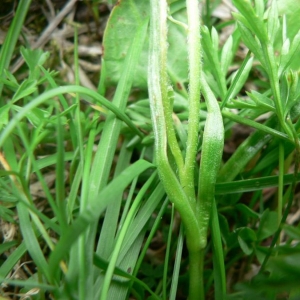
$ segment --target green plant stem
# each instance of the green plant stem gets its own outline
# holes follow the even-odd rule
[[[201,244],[199,222],[195,212],[195,203],[190,202],[179,181],[169,163],[167,153],[167,130],[165,114],[163,103],[163,96],[167,96],[161,91],[166,88],[161,86],[167,83],[161,79],[161,68],[166,67],[166,64],[161,62],[162,55],[161,50],[163,48],[162,43],[167,45],[167,40],[165,34],[165,25],[161,23],[166,21],[166,14],[167,8],[166,1],[157,0],[151,2],[150,37],[150,42],[148,78],[149,94],[151,113],[155,142],[155,153],[157,169],[162,183],[171,202],[173,202],[180,214],[185,228],[187,240],[187,248],[192,255],[191,264],[192,271],[191,276],[192,281],[190,294],[193,295],[193,299],[199,299],[198,295],[199,289],[199,279],[202,275],[198,256],[201,249]],[[161,39],[162,34],[165,38]],[[200,291],[203,289],[200,286]],[[166,12],[161,12],[163,10]]]
[[[182,185],[188,197],[189,201],[195,202],[194,171],[195,163],[195,159],[197,152],[198,135],[200,115],[200,82],[199,80],[201,72],[201,53],[202,53],[200,37],[200,17],[199,4],[198,0],[186,0],[188,23],[188,45],[189,75],[189,106],[188,129],[188,133],[184,171],[184,176],[182,179]]]
[[[278,203],[277,207],[278,221],[278,225],[279,227],[282,217],[283,199],[283,195],[284,177],[284,147],[283,143],[279,143],[279,167],[278,186]]]
[[[281,126],[289,137],[293,140],[293,134],[291,130],[287,124],[284,119],[284,113],[283,106],[281,100],[279,83],[278,72],[278,68],[275,61],[274,52],[273,46],[269,43],[268,44],[264,41],[262,41],[262,49],[265,59],[266,66],[269,77],[271,89],[274,97],[274,101],[276,109],[277,116],[279,120],[279,122]]]
[[[176,137],[172,116],[173,108],[173,103],[170,102],[174,101],[169,97],[169,90],[171,93],[171,86],[169,86],[169,80],[167,70],[167,52],[168,48],[167,37],[167,12],[168,10],[166,1],[160,1],[159,6],[159,35],[158,37],[160,49],[159,56],[160,70],[159,68],[160,78],[160,86],[165,120],[166,128],[167,139],[167,143],[173,155],[178,168],[180,178],[184,178],[183,171],[184,165],[182,153],[181,153]]]
[[[282,229],[282,225],[285,223],[289,213],[292,206],[293,201],[296,187],[298,171],[300,166],[300,144],[299,139],[297,135],[297,133],[290,119],[287,119],[287,124],[292,132],[295,143],[295,165],[292,184],[291,183],[289,198],[285,209],[282,215],[280,225],[278,229],[274,235],[273,239],[269,248],[269,250],[265,257],[260,269],[259,274],[262,274],[271,255],[274,247],[278,239],[279,239],[280,233]]]
[[[204,300],[205,298],[204,292],[203,275],[204,254],[204,250],[203,249],[199,251],[189,251],[189,300]]]

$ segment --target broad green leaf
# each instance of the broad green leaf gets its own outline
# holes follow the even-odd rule
[[[104,34],[103,43],[104,50],[103,57],[105,61],[107,74],[106,73],[106,85],[116,85],[120,78],[126,56],[136,31],[141,25],[145,19],[149,18],[149,1],[131,0],[120,0],[112,11]],[[168,29],[169,31],[168,66],[168,70],[177,81],[186,83],[188,76],[186,41],[186,34],[184,28],[170,21]],[[147,36],[135,75],[133,86],[143,88],[147,87],[148,46],[149,40]],[[172,15],[175,19],[186,24],[186,18],[185,9],[181,9],[182,6],[178,6],[176,1],[171,7],[170,11],[175,11]]]
[[[291,225],[287,225],[287,224],[283,226],[283,230],[287,233],[288,236],[294,239],[299,241],[300,239],[300,229],[299,227],[295,227]]]
[[[248,217],[257,219],[258,217],[259,219],[259,214],[254,211],[250,208],[249,207],[242,203],[238,203],[235,207],[241,212],[247,216]]]
[[[268,209],[264,211],[262,215],[257,233],[257,239],[261,241],[262,240],[269,237],[275,233],[277,231],[278,227],[278,217],[277,213],[273,211],[269,211],[269,209]]]
[[[287,24],[287,36],[291,41],[298,32],[300,28],[299,18],[300,10],[300,6],[298,1],[292,0],[286,0],[282,1],[273,1],[277,3],[279,16],[284,14],[286,16]]]
[[[238,230],[238,241],[241,248],[246,255],[250,255],[253,251],[253,248],[252,243],[256,241],[256,236],[255,232],[252,229],[245,227]]]
[[[264,15],[265,1],[263,0],[256,0],[254,1],[255,5],[254,7],[255,9],[256,15],[260,17],[262,20]]]

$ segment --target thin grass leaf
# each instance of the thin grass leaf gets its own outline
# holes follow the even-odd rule
[[[232,97],[233,99],[243,86],[248,78],[249,73],[252,66],[253,57],[252,59],[250,56],[250,52],[248,52],[241,66],[238,71],[234,77],[232,82],[228,90],[224,99],[221,104],[221,110],[225,107],[227,102],[229,101]]]
[[[284,133],[278,131],[269,127],[254,121],[250,119],[245,118],[238,115],[230,112],[228,111],[223,111],[222,114],[223,116],[228,118],[238,123],[242,124],[247,125],[265,133],[268,134],[272,135],[274,138],[278,138],[282,139],[291,143],[293,143],[289,137]]]
[[[140,136],[144,136],[142,134],[135,126],[126,115],[122,112],[113,104],[95,92],[89,89],[82,87],[69,85],[71,86],[66,86],[53,89],[44,93],[36,98],[24,107],[22,111],[21,111],[13,118],[2,132],[0,136],[0,146],[2,146],[7,137],[11,134],[13,130],[22,119],[24,117],[34,108],[38,106],[52,98],[60,94],[78,92],[89,96],[98,101],[109,109],[114,113],[115,113],[117,117],[124,121],[134,132]]]
[[[224,183],[217,183],[215,190],[216,195],[228,194],[237,193],[242,193],[265,189],[267,188],[279,186],[278,185],[279,176],[269,176],[267,177],[262,177],[253,179],[241,180],[232,182]],[[300,181],[300,173],[296,176],[296,180],[293,174],[285,174],[283,178],[283,185],[290,185],[295,180],[298,182]]]
[[[15,240],[11,241],[5,242],[0,245],[0,255],[9,250],[10,248],[14,247],[17,243],[17,241],[13,241]]]
[[[215,299],[225,299],[226,291],[226,276],[224,260],[224,254],[223,250],[221,237],[220,226],[218,218],[218,213],[217,208],[215,200],[214,202],[212,212],[211,227],[212,231],[213,249],[213,263],[214,267],[213,270],[214,274],[215,294]]]
[[[278,15],[277,3],[276,1],[272,1],[271,5],[268,12],[267,30],[269,39],[272,44],[273,44],[277,33],[280,26]]]
[[[57,161],[57,154],[54,154],[43,157],[37,160],[36,163],[37,168],[40,170],[47,167],[54,165]],[[65,152],[64,157],[64,161],[71,161],[73,158],[74,160],[74,152]]]
[[[168,235],[167,241],[167,245],[165,255],[164,265],[163,276],[162,281],[163,279],[163,288],[162,286],[163,292],[163,299],[166,300],[167,300],[167,292],[168,276],[169,262],[170,254],[172,239],[172,234],[174,219],[175,210],[174,208],[174,204],[172,204],[171,218]]]
[[[182,253],[184,242],[184,233],[183,226],[181,225],[178,239],[177,244],[176,255],[174,265],[174,269],[173,271],[171,284],[169,300],[175,300],[176,298],[176,296],[178,284],[180,272],[180,268],[182,257]]]
[[[114,248],[116,234],[118,225],[121,206],[123,196],[123,192],[121,189],[117,198],[113,204],[108,205],[103,222],[100,234],[98,241],[96,252],[100,257],[107,259],[109,258]],[[115,173],[114,174],[114,178],[118,176],[121,172],[123,170],[129,165],[132,153],[131,151],[128,151],[127,147],[126,142],[124,142],[121,149],[116,167]],[[136,181],[132,189],[135,190],[136,185]],[[129,197],[127,197],[127,201],[129,201]]]
[[[154,299],[160,300],[161,298],[156,295],[149,287],[147,284],[133,276],[129,274],[121,269],[117,267],[115,267],[114,270],[114,274],[131,280],[131,281],[136,283],[143,287],[146,290],[154,297]],[[95,266],[102,270],[107,271],[109,264],[109,263],[96,254],[94,254],[93,263],[94,261]]]
[[[224,77],[226,77],[228,70],[234,56],[233,47],[233,39],[231,34],[228,39],[226,41],[222,49],[221,56],[221,61],[220,59],[221,66],[221,70],[223,74]]]
[[[27,280],[19,280],[3,278],[0,277],[0,282],[4,284],[8,284],[10,285],[23,287],[30,288],[37,288],[41,289],[45,291],[53,291],[57,289],[55,286],[50,285],[42,283],[40,283],[34,280],[29,279]]]
[[[17,208],[22,236],[27,249],[33,260],[39,269],[39,270],[47,279],[49,283],[53,282],[53,278],[49,272],[49,266],[46,260],[42,250],[40,247],[37,237],[33,229],[33,227],[29,217],[29,212],[28,214],[27,207],[22,203],[17,204]]]
[[[169,200],[166,198],[158,213],[150,232],[147,237],[146,242],[145,240],[144,245],[134,269],[133,274],[133,276],[136,276],[140,268],[147,251],[150,246],[151,241],[155,234],[158,229],[158,227],[166,210],[169,203]],[[161,185],[160,185],[156,187],[158,188],[160,186],[161,188]]]
[[[224,164],[219,173],[218,178],[218,182],[225,182],[232,181],[242,170],[246,165],[262,148],[264,146],[271,140],[272,136],[263,132],[258,131],[254,133],[248,138],[244,141],[234,153],[228,161]],[[275,117],[271,118],[264,124],[272,129],[277,123]]]
[[[137,212],[139,206],[146,192],[158,174],[155,173],[154,172],[143,186],[136,197],[130,209],[122,227],[117,237],[116,242],[114,246],[112,254],[110,258],[109,266],[104,278],[100,299],[103,300],[107,299],[110,282],[112,278],[113,274],[113,269],[115,268],[120,251],[127,232],[132,221]]]
[[[18,5],[16,12],[11,25],[10,26],[4,42],[1,48],[0,57],[0,79],[4,77],[4,70],[8,68],[12,57],[14,52],[14,49],[18,40],[24,21],[31,3],[31,0],[21,0]],[[2,94],[3,82],[0,80],[0,95]]]
[[[25,253],[27,249],[25,244],[24,241],[6,258],[6,260],[1,264],[0,269],[0,277],[1,277],[5,278],[13,269],[14,267]]]
[[[119,189],[122,188],[124,189],[134,178],[144,171],[154,166],[146,161],[140,160],[129,167],[125,170],[115,179],[109,184],[97,195],[93,198],[89,198],[89,204],[86,210],[83,211],[80,215],[66,231],[62,236],[60,240],[53,251],[50,256],[49,263],[49,270],[50,274],[54,275],[56,273],[58,265],[60,261],[68,252],[73,243],[77,240],[81,233],[83,233],[87,228],[89,226],[98,219],[100,215],[109,203],[114,200],[116,195],[119,193]],[[102,198],[101,202],[97,201]],[[73,234],[76,232],[76,235]]]
[[[57,123],[57,152],[56,175],[56,182],[55,186],[56,194],[56,200],[58,211],[57,217],[60,225],[61,231],[64,232],[66,228],[67,224],[66,202],[65,199],[65,181],[64,174],[65,170],[64,159],[64,145],[63,128],[61,125],[60,119],[58,116]]]
[[[281,76],[286,70],[288,68],[295,58],[295,56],[298,52],[300,44],[300,30],[295,36],[289,47],[289,40],[287,39],[284,43],[282,47],[282,54],[280,57],[280,64],[278,70],[278,75]]]

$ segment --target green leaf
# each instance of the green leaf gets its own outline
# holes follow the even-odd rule
[[[129,48],[138,27],[139,28],[145,19],[149,18],[149,1],[129,0],[120,0],[111,13],[104,35],[103,42],[104,50],[103,57],[105,61],[107,73],[106,82],[107,86],[116,85],[120,77]],[[186,36],[185,29],[178,25],[170,21],[168,28],[169,33],[168,38],[169,47],[168,48],[168,71],[177,82],[186,82],[188,77],[187,55],[186,42]],[[149,40],[147,36],[135,73],[133,86],[146,89],[147,85],[148,48]],[[172,17],[181,22],[186,23],[186,17],[185,8],[181,9],[183,5],[178,5],[176,1],[169,9],[174,12]]]
[[[236,7],[241,13],[246,20],[247,20],[248,24],[244,23],[245,26],[250,25],[250,28],[255,35],[257,35],[260,40],[267,42],[268,38],[265,26],[262,19],[258,16],[256,14],[249,0],[233,0],[233,2]]]
[[[31,94],[36,91],[37,87],[37,80],[25,79],[18,88],[13,97],[12,102],[13,103]]]
[[[258,108],[260,108],[264,109],[269,112],[271,111],[275,112],[275,108],[272,100],[265,95],[260,93],[256,91],[251,91],[251,93],[247,93],[247,94],[256,104]]]
[[[234,55],[233,48],[233,40],[232,36],[229,36],[229,37],[226,41],[222,49],[221,56],[221,69],[224,76],[225,77],[227,73],[229,67],[232,61]]]
[[[218,89],[218,93],[222,99],[224,98],[227,90],[226,85],[225,78],[222,72],[219,57],[218,40],[215,28],[212,28],[210,35],[209,29],[205,26],[201,26],[202,41],[202,45],[204,52],[204,61],[205,59],[204,69],[206,73],[213,73],[214,79],[217,83]]]
[[[15,223],[15,221],[13,217],[14,214],[13,211],[3,205],[0,205],[0,218],[5,221],[12,223]]]
[[[265,177],[236,181],[225,183],[217,183],[216,186],[215,192],[217,195],[237,193],[241,193],[246,192],[260,190],[270,187],[273,187],[278,186],[278,176],[267,176]],[[284,175],[284,185],[291,184],[295,178],[293,174],[288,174]],[[298,174],[296,180],[298,183],[300,180],[300,174]],[[278,159],[278,155],[277,153],[276,159]],[[277,148],[276,151],[278,151]]]
[[[259,17],[260,17],[262,20],[264,15],[265,1],[263,0],[256,0],[254,1],[255,5],[254,8],[257,15]]]
[[[288,32],[287,30],[287,36],[291,41],[298,32],[300,28],[299,17],[300,11],[300,7],[298,1],[292,0],[285,0],[283,1],[276,1],[278,8],[279,15],[283,15],[283,13],[286,17],[287,23]]]
[[[263,62],[264,60],[260,42],[254,37],[254,35],[243,23],[239,22],[238,23],[238,28],[241,34],[243,41],[252,53],[254,53],[256,58],[260,61]],[[235,17],[237,17],[237,14],[234,14]]]
[[[253,251],[253,248],[252,243],[256,241],[257,240],[255,232],[252,229],[245,227],[243,228],[238,229],[238,241],[241,248],[246,255],[250,255]]]
[[[294,239],[299,241],[300,239],[300,228],[299,228],[289,225],[288,226],[287,224],[283,226],[283,230],[285,231],[288,236]]]
[[[39,67],[43,65],[46,61],[49,58],[50,54],[49,52],[43,52],[42,49],[26,49],[22,46],[20,50],[23,57],[30,70],[30,76],[31,78],[36,80],[38,79],[40,75],[40,71]]]
[[[31,124],[35,127],[37,127],[42,123],[46,121],[49,121],[50,113],[47,111],[36,107],[32,109],[26,114],[26,117]],[[14,105],[13,108],[15,111],[20,112],[23,110],[23,107],[18,106]]]
[[[268,209],[264,211],[262,215],[257,233],[257,239],[261,241],[271,236],[277,231],[278,227],[278,218],[277,213],[273,211],[269,211],[269,209]]]
[[[93,198],[89,200],[88,206],[72,224],[66,231],[62,236],[60,240],[56,246],[54,251],[51,253],[49,261],[50,270],[50,274],[55,274],[57,270],[58,265],[61,260],[69,251],[71,246],[87,228],[89,225],[94,223],[99,217],[108,204],[112,202],[119,193],[119,191],[125,188],[133,179],[144,171],[148,169],[153,167],[153,165],[143,160],[139,160],[139,161],[130,166],[125,170],[115,179],[109,184],[97,195]],[[98,199],[102,199],[101,203]],[[76,235],[73,233],[76,232]]]
[[[240,203],[238,203],[235,207],[240,211],[246,215],[248,217],[257,219],[258,217],[259,219],[259,214],[254,211],[250,208],[244,204]]]
[[[251,57],[247,58],[249,59],[246,58],[242,65],[240,69],[233,74],[232,82],[229,90],[226,96],[226,99],[234,98],[240,91],[244,85],[248,78],[250,70],[251,70],[252,66],[253,58]]]
[[[5,124],[6,126],[9,120],[9,116],[10,106],[11,108],[10,104],[7,104],[3,106],[0,109],[0,130],[2,129]]]
[[[277,1],[272,1],[272,3],[270,7],[268,12],[267,29],[269,38],[271,43],[274,43],[275,38],[277,33],[280,26],[278,16]]]
[[[291,46],[290,44],[290,40],[288,39],[285,41],[282,47],[282,52],[280,56],[280,64],[278,70],[279,77],[291,64],[292,64],[295,69],[294,64],[299,61],[298,58],[300,46],[300,30],[296,35],[292,41]]]
[[[17,245],[17,241],[8,241],[10,242],[5,242],[0,245],[0,255],[4,253],[6,251],[7,251],[11,248]]]
[[[147,284],[128,273],[117,267],[115,267],[114,272],[114,274],[128,279],[133,281],[134,282],[135,282],[141,286],[151,294],[154,298],[159,300],[160,298],[151,290]],[[106,271],[108,267],[108,262],[103,259],[99,256],[95,254],[94,253],[93,261],[95,265],[96,266],[100,269]]]
[[[24,21],[31,3],[31,0],[21,0],[17,6],[17,10],[14,14],[14,17],[7,33],[5,37],[5,40],[1,47],[0,56],[0,96],[2,93],[3,85],[2,80],[4,73],[2,72],[6,69],[8,69],[11,61],[11,59],[15,52],[14,49],[16,45],[19,38],[19,35],[22,29]]]

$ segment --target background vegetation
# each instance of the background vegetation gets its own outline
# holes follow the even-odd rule
[[[188,58],[192,50],[187,42],[188,17],[185,0],[169,1],[168,37],[155,44],[155,35],[149,36],[149,26],[155,26],[154,17],[150,17],[150,1],[121,0],[113,9],[113,1],[39,1],[19,0],[0,3],[0,39],[1,43],[0,62],[0,190],[0,237],[0,299],[188,299],[252,299],[300,299],[300,248],[298,170],[300,156],[299,133],[299,114],[300,84],[298,79],[300,63],[299,5],[296,0],[212,1],[201,2],[201,79],[193,76],[193,61]],[[200,204],[208,203],[203,188],[211,183],[208,229],[203,236],[207,243],[202,250],[203,273],[195,275],[189,265],[192,260],[189,244],[189,219],[176,200],[180,193],[185,197],[192,194]],[[157,112],[171,120],[166,130],[166,152],[173,178],[170,186],[166,185],[161,157],[155,149],[161,140],[155,129],[155,103],[148,100],[151,93],[151,73],[166,77],[165,103],[172,104]],[[167,57],[163,64],[148,65],[149,53],[160,50],[167,44]],[[203,94],[195,109],[191,108],[192,80]],[[215,146],[224,148],[216,174],[212,179]],[[192,170],[181,174],[180,156],[192,166]],[[224,129],[224,142],[215,137],[215,128],[221,124]],[[199,283],[202,296],[188,286],[193,278]],[[190,158],[189,139],[194,136],[195,155]],[[191,118],[200,118],[192,130]],[[208,126],[210,117],[220,113]]]

